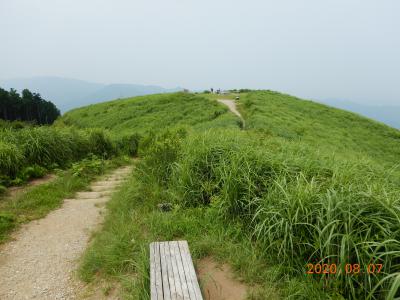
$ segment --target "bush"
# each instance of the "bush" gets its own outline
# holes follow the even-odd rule
[[[92,157],[86,158],[79,162],[72,165],[71,169],[73,176],[78,177],[87,177],[100,174],[104,172],[105,166],[105,164],[103,160],[93,155]]]
[[[22,171],[21,178],[24,178],[22,179],[27,180],[33,178],[40,178],[44,176],[47,172],[47,170],[46,169],[42,167],[37,165],[32,165],[34,166],[27,167]]]
[[[132,156],[136,156],[138,152],[140,136],[136,134],[130,134],[128,135],[123,135],[122,137],[118,137],[116,140],[116,144],[119,152],[126,155]]]
[[[173,168],[172,169],[173,164],[177,159],[180,150],[181,140],[186,134],[186,129],[177,129],[172,131],[166,131],[157,134],[151,133],[143,142],[144,160],[144,164],[146,164],[148,170],[157,181],[161,184],[167,184],[171,176]]]
[[[117,152],[116,148],[111,139],[109,135],[102,130],[98,129],[94,129],[89,132],[89,139],[91,147],[91,153],[99,156],[105,158],[109,158],[113,156]]]

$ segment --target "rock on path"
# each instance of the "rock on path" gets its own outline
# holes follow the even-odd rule
[[[31,222],[23,226],[14,236],[14,240],[0,247],[0,299],[4,300],[9,299],[75,299],[81,284],[75,279],[74,272],[77,267],[77,261],[87,246],[91,233],[101,221],[101,206],[110,199],[110,194],[117,188],[132,170],[131,166],[118,169],[100,181],[92,183],[91,192],[77,193],[75,199],[66,199],[62,207],[49,213],[45,218]]]

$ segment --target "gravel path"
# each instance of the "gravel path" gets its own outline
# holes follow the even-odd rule
[[[234,100],[224,99],[220,99],[217,101],[227,106],[231,112],[238,116],[242,121],[243,125],[243,129],[245,126],[245,122],[242,116],[238,110],[237,111],[236,102]]]
[[[123,167],[115,171],[110,175],[100,181],[92,183],[91,192],[85,192],[77,193],[75,199],[66,199],[62,207],[50,213],[45,218],[25,224],[14,236],[14,240],[0,247],[0,299],[4,300],[9,299],[75,299],[82,284],[75,278],[75,271],[77,267],[77,262],[87,245],[91,233],[102,220],[101,213],[104,208],[105,202],[109,200],[111,194],[131,171],[131,167]]]

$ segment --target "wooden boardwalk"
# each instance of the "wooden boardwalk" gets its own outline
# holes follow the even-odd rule
[[[165,242],[155,242],[150,244],[150,279],[151,299],[154,300],[204,300],[203,299],[189,250],[188,243],[185,241],[167,241]]]

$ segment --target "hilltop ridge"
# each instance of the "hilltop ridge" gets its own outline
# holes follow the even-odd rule
[[[237,104],[238,108],[246,122],[246,129],[251,132],[261,132],[265,135],[283,138],[289,141],[298,141],[343,157],[351,158],[360,154],[381,162],[395,163],[400,154],[400,131],[377,121],[346,111],[315,102],[272,91],[255,91],[241,94]],[[200,94],[173,93],[162,95],[144,96],[111,101],[78,108],[68,112],[62,117],[61,121],[81,127],[101,127],[117,131],[137,131],[141,132],[150,129],[159,129],[160,123],[164,126],[181,125],[198,126],[202,123],[207,123],[215,116],[221,119],[229,119],[229,126],[237,127],[241,120],[229,112],[226,107],[216,101],[217,95]],[[214,123],[207,124],[214,129],[228,126],[226,122]]]

